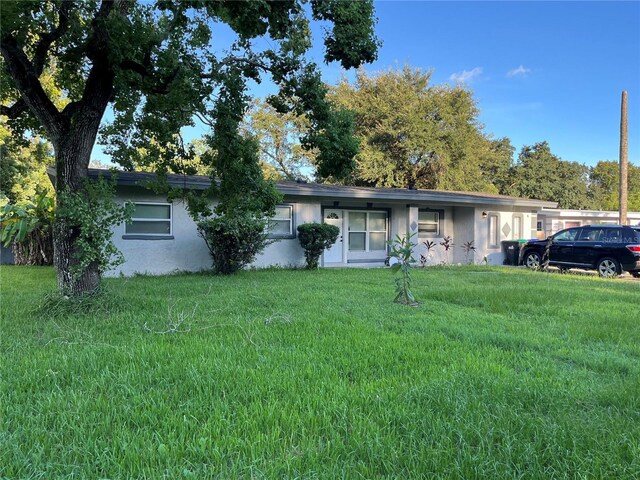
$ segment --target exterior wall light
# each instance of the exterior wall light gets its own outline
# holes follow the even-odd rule
[[[481,215],[482,219],[486,219],[488,216],[487,212],[485,211],[483,211]]]

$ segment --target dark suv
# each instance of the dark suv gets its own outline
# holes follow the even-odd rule
[[[640,226],[636,227],[617,225],[588,225],[580,227],[566,229],[556,233],[545,240],[530,240],[521,247],[519,263],[531,268],[536,269],[547,263],[563,270],[570,268],[595,269],[601,277],[611,277],[621,274],[623,270],[627,271],[635,277],[640,277]]]

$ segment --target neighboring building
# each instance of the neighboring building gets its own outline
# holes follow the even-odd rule
[[[567,228],[578,227],[584,225],[609,224],[619,224],[619,212],[615,211],[579,210],[560,209],[550,208],[542,208],[538,213],[538,238],[545,238],[555,233],[560,230]],[[630,225],[640,225],[640,212],[628,212],[628,220]]]
[[[327,222],[342,229],[338,242],[323,254],[322,267],[383,266],[388,254],[387,241],[407,232],[416,233],[416,259],[426,252],[422,242],[430,241],[439,244],[445,236],[451,236],[455,245],[446,258],[448,262],[461,263],[468,261],[462,243],[472,241],[476,249],[475,261],[480,262],[485,256],[489,264],[499,265],[504,262],[500,241],[536,237],[537,210],[544,207],[555,208],[557,203],[481,193],[354,187],[291,182],[277,182],[277,188],[285,197],[270,222],[272,235],[279,240],[270,245],[254,262],[253,267],[304,265],[304,256],[297,237],[297,225],[309,222]],[[148,173],[119,172],[117,183],[117,201],[136,203],[136,211],[130,224],[114,226],[112,239],[127,261],[106,275],[163,274],[179,271],[197,271],[210,268],[211,257],[182,201],[167,202],[165,198],[140,186],[155,177]],[[168,175],[170,186],[191,189],[205,189],[209,184],[209,177]],[[438,245],[428,263],[435,264],[445,260],[444,248]],[[90,169],[90,176],[111,175],[108,171]]]

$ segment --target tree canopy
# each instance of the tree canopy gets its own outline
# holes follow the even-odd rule
[[[619,210],[619,162],[615,161],[599,161],[597,165],[590,170],[590,193],[596,208],[604,210]],[[628,211],[640,211],[640,166],[629,164],[628,169]]]
[[[259,80],[267,73],[281,89],[270,101],[280,111],[306,112],[312,128],[303,140],[307,147],[318,146],[318,175],[342,177],[350,172],[358,145],[352,136],[351,114],[330,108],[316,64],[304,58],[312,43],[307,12],[324,26],[325,61],[351,68],[376,59],[378,43],[373,30],[375,21],[372,1],[311,0],[309,11],[302,0],[265,0],[248,2],[187,0],[143,2],[117,0],[57,1],[43,2],[4,2],[0,19],[0,80],[3,86],[0,114],[7,117],[15,135],[26,130],[42,132],[54,147],[59,207],[71,193],[83,192],[91,151],[100,131],[102,143],[108,145],[113,161],[127,168],[153,162],[161,173],[181,170],[176,158],[192,158],[194,151],[183,144],[180,134],[182,127],[193,125],[195,117],[212,127],[206,140],[214,154],[207,158],[212,174],[222,179],[217,193],[230,199],[223,209],[243,203],[242,198],[253,200],[245,208],[269,209],[272,196],[256,175],[257,146],[254,139],[241,137],[237,131],[249,102],[246,82]],[[78,247],[82,226],[58,215],[54,235],[58,283],[62,289],[75,295],[97,287],[99,271],[90,263],[80,275],[71,275],[74,265],[82,264]],[[236,35],[232,44],[219,48],[214,34],[224,24]],[[44,87],[41,75],[54,65],[53,82],[62,94],[51,96]],[[110,125],[100,126],[107,107],[112,108],[114,120]],[[62,95],[68,102],[61,108],[56,103]],[[262,36],[269,42],[255,42]],[[147,155],[139,155],[144,146]]]
[[[518,196],[558,202],[559,208],[580,209],[586,209],[594,207],[588,192],[588,179],[589,169],[584,165],[574,162],[564,161],[552,153],[548,143],[544,141],[530,146],[524,146],[518,156],[518,160],[512,170],[510,183],[505,193]]]
[[[352,183],[388,187],[403,187],[413,186],[421,188],[496,192],[511,164],[512,149],[508,139],[494,140],[483,131],[483,125],[478,121],[479,111],[471,91],[462,86],[430,85],[432,72],[406,66],[402,69],[370,74],[360,69],[353,84],[344,79],[331,91],[330,99],[340,106],[355,112],[356,131],[361,141],[361,148],[356,158],[356,168],[347,181]]]
[[[295,180],[299,178],[309,178],[313,172],[317,154],[317,149],[306,149],[302,144],[302,138],[307,134],[309,127],[309,121],[306,115],[299,115],[294,112],[280,113],[267,102],[256,100],[248,111],[242,126],[243,130],[256,138],[260,146],[260,161],[265,177],[275,180]]]

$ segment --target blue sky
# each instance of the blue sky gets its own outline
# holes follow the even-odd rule
[[[427,69],[434,68],[433,83],[443,83],[463,79],[474,92],[486,131],[498,137],[508,136],[518,151],[524,146],[547,139],[553,152],[564,159],[592,165],[603,159],[618,160],[619,147],[620,97],[622,90],[627,90],[629,97],[629,160],[640,165],[640,2],[424,2],[385,1],[375,3],[378,20],[377,33],[383,42],[378,61],[366,68],[369,72],[406,64]],[[328,69],[325,75],[326,81],[335,82],[336,73]]]
[[[437,84],[463,82],[474,92],[486,131],[496,137],[508,136],[518,152],[523,146],[546,140],[554,153],[563,159],[594,165],[600,160],[618,160],[619,146],[620,98],[622,90],[627,90],[629,97],[629,160],[640,166],[640,2],[538,2],[530,1],[508,2],[466,2],[376,1],[377,35],[383,42],[377,62],[365,67],[369,73],[407,65],[434,70],[432,82]],[[314,25],[314,45],[309,57],[322,65],[323,79],[334,85],[344,73],[336,64],[324,65],[320,26]],[[253,89],[253,94],[261,97],[275,88],[267,82]],[[223,30],[217,32],[222,43],[228,42],[228,33]],[[204,130],[199,128],[186,133],[186,137],[200,134]],[[105,159],[96,149],[95,157]]]

